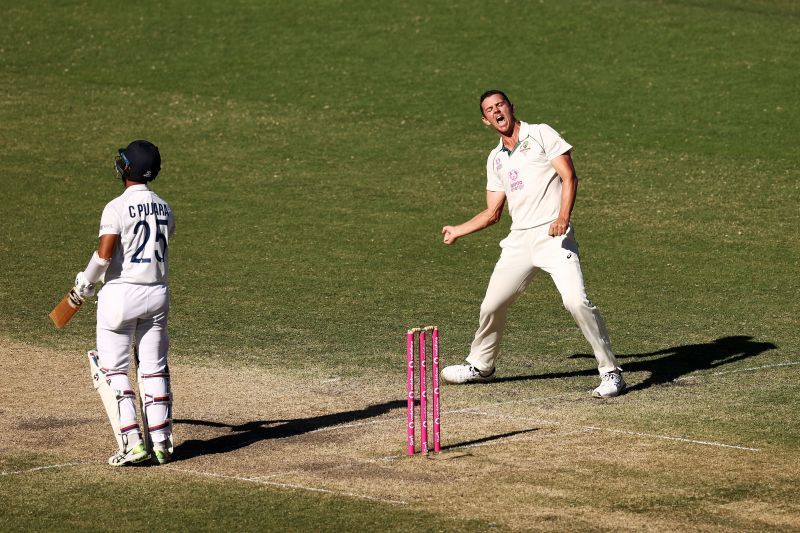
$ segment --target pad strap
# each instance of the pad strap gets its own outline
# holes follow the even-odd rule
[[[170,374],[168,369],[164,370],[166,371],[147,374],[139,373],[140,393],[144,399],[143,405],[143,409],[146,413],[148,407],[155,405],[162,405],[166,406],[166,415],[164,419],[161,423],[151,425],[148,420],[145,424],[147,430],[154,431],[166,428],[171,428],[172,424],[172,396],[170,382]],[[144,385],[146,379],[161,378],[165,379],[167,391],[161,395],[153,395],[146,393]]]

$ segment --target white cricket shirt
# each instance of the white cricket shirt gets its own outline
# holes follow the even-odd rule
[[[168,271],[168,245],[175,229],[174,215],[168,203],[161,198],[144,184],[129,186],[123,194],[109,202],[104,208],[100,222],[99,235],[114,234],[119,235],[119,240],[113,251],[112,258],[104,278],[104,283],[158,284],[167,283]]]
[[[500,141],[495,149],[491,151],[487,160],[487,191],[505,192],[512,223],[510,230],[526,229],[550,223],[558,217],[561,199],[562,181],[549,161],[568,152],[572,147],[552,128],[546,124],[530,124],[520,121],[520,131],[517,145],[509,152]]]

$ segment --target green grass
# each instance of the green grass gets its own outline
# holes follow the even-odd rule
[[[397,531],[463,531],[464,526],[477,530],[487,528],[487,522],[473,521],[465,523],[391,504],[354,500],[350,498],[326,495],[310,495],[301,491],[283,490],[242,480],[206,479],[179,475],[167,481],[142,469],[121,471],[98,467],[79,466],[70,471],[65,484],[64,470],[54,469],[39,473],[6,477],[0,487],[0,500],[4,509],[0,516],[0,525],[4,531],[109,531],[120,528],[152,530],[161,528],[178,531],[341,531],[368,530]],[[154,487],[142,491],[139,487]]]
[[[185,2],[121,4],[59,1],[7,5],[0,26],[0,194],[3,198],[0,283],[0,337],[79,353],[94,342],[93,308],[84,309],[63,331],[54,331],[46,316],[91,256],[102,206],[120,190],[111,167],[116,148],[135,138],[151,138],[161,149],[165,165],[153,187],[173,205],[179,223],[171,254],[173,361],[190,364],[320,367],[351,376],[396,374],[405,327],[422,323],[440,324],[446,363],[461,360],[474,332],[480,302],[509,220],[447,248],[440,243],[439,228],[468,219],[484,206],[484,159],[497,139],[478,122],[477,97],[485,88],[503,87],[515,101],[520,119],[551,124],[571,142],[581,183],[574,217],[589,292],[604,314],[617,352],[646,376],[657,351],[697,346],[680,364],[683,375],[705,368],[701,360],[719,338],[745,336],[774,347],[722,365],[720,369],[797,361],[800,175],[798,171],[800,8],[792,1],[740,0],[496,3],[466,1],[441,5],[419,2],[316,1],[306,2]],[[653,386],[623,407],[624,417],[674,434],[689,429],[797,450],[797,393],[791,379],[742,385],[732,374],[724,389],[696,399]],[[592,359],[568,357],[589,351],[548,280],[542,276],[515,305],[507,331],[500,375],[591,373]],[[234,516],[250,514],[250,506],[284,505],[285,496],[270,490],[249,497],[246,490],[208,481],[206,491]],[[40,513],[30,529],[58,527],[61,517],[45,499],[30,504]],[[4,489],[6,517],[18,518],[19,497]],[[187,510],[186,522],[227,528],[230,516],[212,524]],[[353,504],[358,516],[373,514],[367,504]],[[701,418],[679,416],[684,407]],[[296,512],[314,499],[301,497]]]

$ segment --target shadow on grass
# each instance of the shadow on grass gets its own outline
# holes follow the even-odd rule
[[[291,437],[342,424],[356,422],[383,415],[394,409],[406,406],[406,400],[396,400],[372,405],[362,409],[298,419],[280,420],[261,420],[235,425],[212,421],[189,419],[176,419],[174,424],[182,424],[231,429],[230,433],[205,440],[194,439],[183,441],[175,447],[174,461],[185,460],[204,455],[230,452],[263,440]]]
[[[522,434],[529,433],[535,431],[539,431],[538,427],[529,429],[514,431],[496,435],[493,435],[468,441],[441,446],[441,450],[460,449],[468,448],[478,446],[485,443],[507,438]]]
[[[713,369],[726,364],[757,356],[764,352],[778,348],[774,343],[754,341],[752,336],[727,336],[707,343],[682,345],[642,354],[616,355],[625,372],[647,372],[651,375],[643,381],[629,386],[628,391],[645,389],[655,385],[670,383],[679,378],[696,371]],[[597,369],[592,369],[569,372],[495,378],[494,382],[507,382],[525,380],[550,379],[597,375]],[[592,354],[575,354],[569,358],[585,358],[595,360]]]

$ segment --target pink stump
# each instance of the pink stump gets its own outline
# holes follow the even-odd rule
[[[408,455],[414,455],[415,451],[414,407],[414,333],[412,329],[407,332],[407,451]]]
[[[419,381],[420,409],[420,449],[422,454],[428,454],[427,417],[427,384],[426,355],[426,332],[422,328],[419,333],[419,355],[420,367],[419,372],[420,376]]]
[[[432,334],[432,376],[433,398],[433,410],[434,452],[439,452],[441,448],[440,406],[439,375],[439,332],[437,327],[434,327]]]

